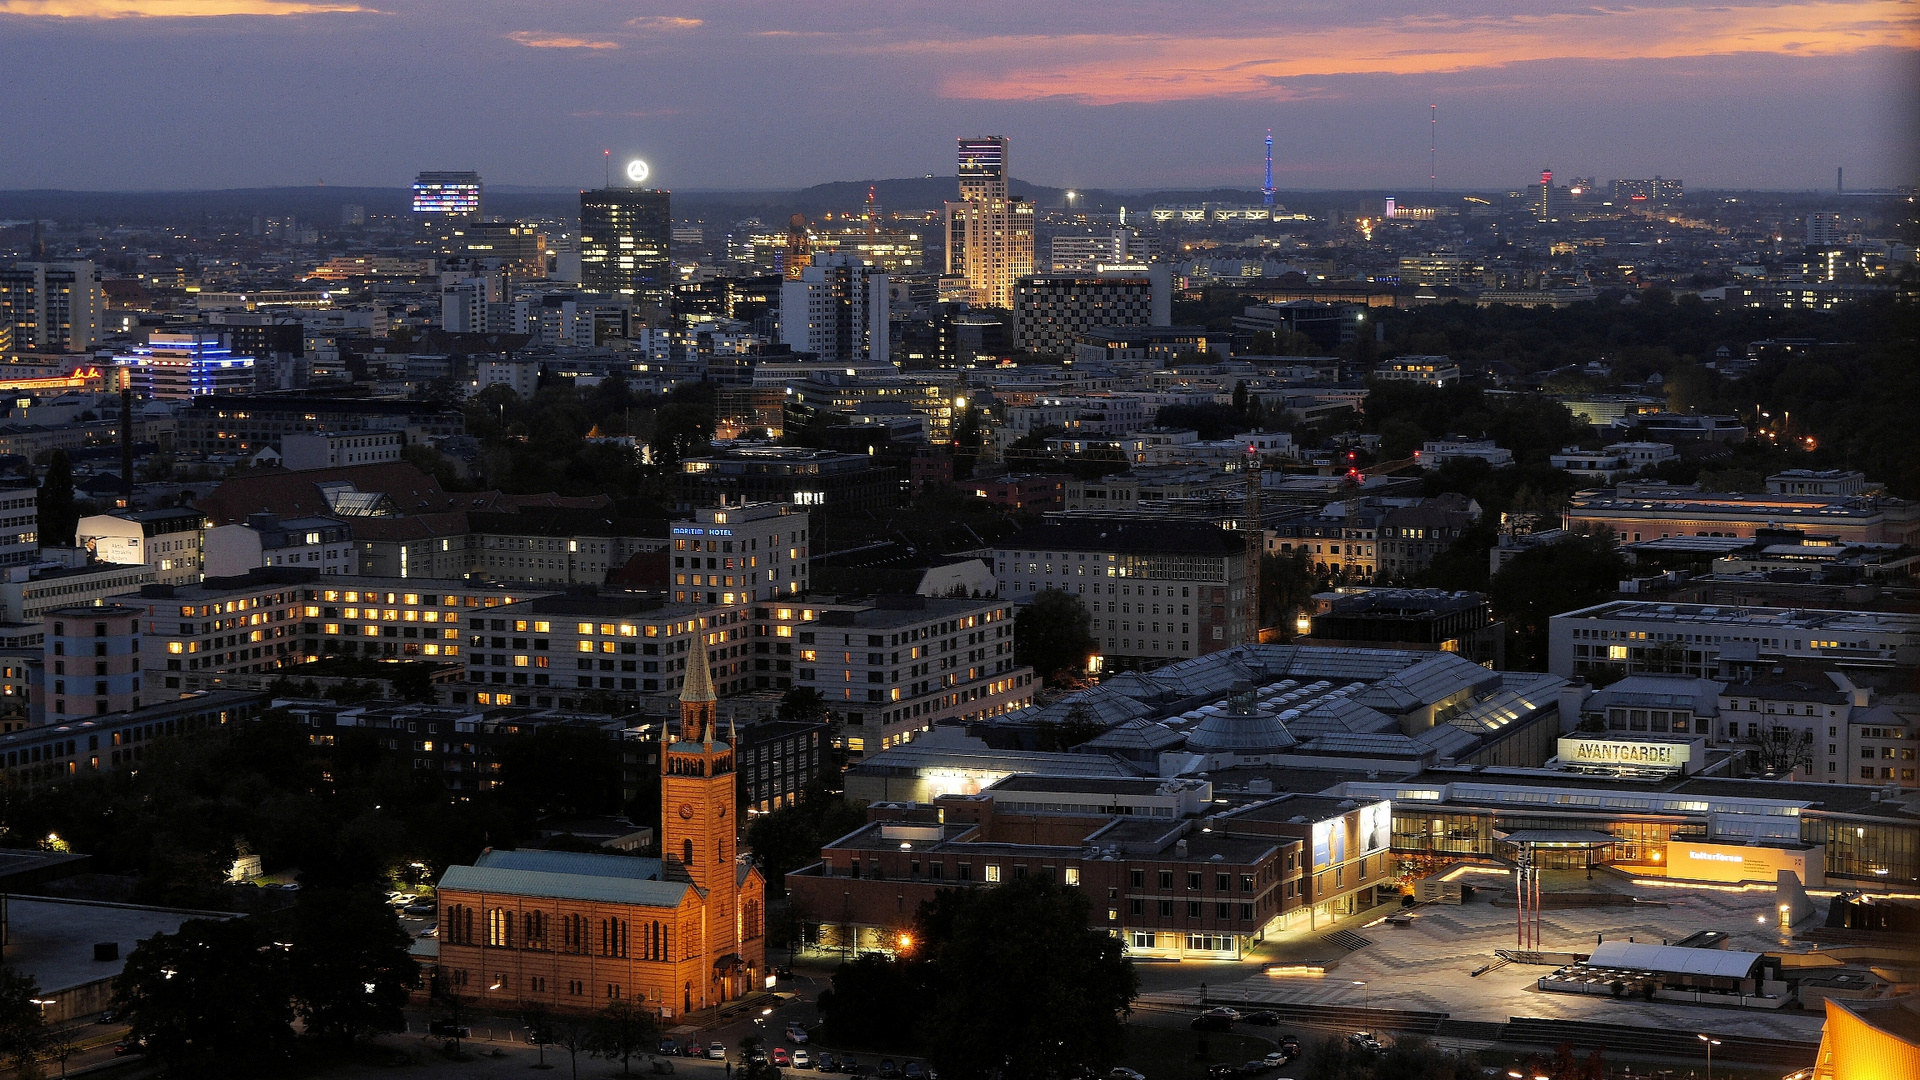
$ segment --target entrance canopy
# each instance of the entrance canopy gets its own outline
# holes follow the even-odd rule
[[[1588,830],[1517,830],[1500,837],[1504,842],[1518,846],[1562,848],[1578,848],[1621,843],[1621,839],[1611,834]]]

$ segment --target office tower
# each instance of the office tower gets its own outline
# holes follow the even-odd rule
[[[187,332],[153,332],[146,346],[136,347],[128,354],[115,357],[116,363],[129,369],[131,384],[137,394],[154,400],[187,400],[202,396],[252,393],[255,388],[254,357],[234,355],[217,334],[195,331]]]
[[[610,187],[581,193],[580,261],[582,286],[585,290],[631,297],[636,309],[658,316],[665,314],[670,306],[672,287],[670,192],[664,190]]]
[[[816,255],[814,264],[803,268],[799,279],[781,282],[780,338],[796,352],[810,353],[822,359],[890,363],[889,276],[882,267],[870,265],[851,255]]]
[[[8,328],[13,350],[49,352],[86,352],[99,338],[101,316],[104,305],[99,273],[91,261],[62,261],[58,262],[22,262],[0,271],[0,324]]]
[[[1012,306],[1015,279],[1033,273],[1033,204],[1008,194],[1008,139],[1000,135],[958,140],[959,201],[946,203],[946,274],[964,278],[968,298],[974,305],[1006,309]]]
[[[1808,246],[1821,246],[1840,245],[1845,242],[1846,232],[1840,215],[1836,213],[1809,213],[1806,218],[1806,242]]]
[[[1552,171],[1543,169],[1537,197],[1534,207],[1534,215],[1538,221],[1550,221],[1552,214]]]
[[[474,276],[443,275],[441,279],[441,328],[447,332],[460,333],[513,332],[510,300],[502,273],[486,273]]]
[[[547,239],[538,226],[526,222],[469,220],[457,223],[450,231],[446,254],[473,261],[475,270],[502,270],[515,280],[544,279],[547,275]]]
[[[481,214],[482,184],[478,172],[425,171],[418,174],[412,188],[412,208],[415,218],[425,223],[448,218],[476,218]]]

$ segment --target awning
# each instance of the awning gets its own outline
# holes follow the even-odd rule
[[[717,959],[714,965],[715,973],[719,975],[727,974],[736,968],[745,967],[744,960],[736,953],[731,953]]]

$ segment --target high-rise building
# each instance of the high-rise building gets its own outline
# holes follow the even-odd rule
[[[1615,179],[1612,183],[1612,201],[1616,204],[1636,203],[1645,204],[1663,204],[1680,202],[1683,197],[1683,180],[1667,179],[1657,175],[1650,179]]]
[[[968,300],[977,306],[1011,309],[1015,279],[1033,273],[1034,241],[1033,204],[1008,194],[1008,139],[1002,135],[958,140],[959,201],[945,204],[946,274],[964,278]]]
[[[1552,171],[1543,169],[1536,199],[1533,206],[1535,218],[1540,221],[1549,221],[1552,217]]]
[[[794,351],[810,353],[822,359],[889,363],[890,311],[889,276],[882,268],[868,264],[854,255],[815,255],[813,265],[803,268],[800,279],[782,281],[780,336]]]
[[[436,219],[459,218],[476,218],[481,214],[482,198],[482,183],[478,173],[469,171],[424,171],[418,174],[412,188],[412,212],[425,224]]]
[[[1117,230],[1103,235],[1058,235],[1051,239],[1051,272],[1055,274],[1096,274],[1118,269],[1142,268],[1154,259],[1151,241],[1145,241],[1133,230]]]
[[[610,187],[581,193],[581,227],[579,244],[582,286],[590,291],[631,296],[636,308],[657,316],[667,312],[672,294],[671,227],[670,192],[658,189]]]
[[[538,279],[547,277],[547,238],[536,224],[514,221],[463,221],[455,225],[449,238],[448,254],[472,261],[476,269],[500,270],[517,280]]]
[[[254,357],[234,355],[217,334],[200,331],[172,332],[151,333],[148,345],[133,348],[129,354],[117,356],[115,362],[129,370],[131,386],[138,395],[156,400],[187,400],[202,396],[251,393],[255,388]]]
[[[50,352],[84,352],[93,347],[99,335],[104,302],[98,269],[91,261],[23,262],[0,270],[0,324],[10,332],[12,350]]]
[[[1846,231],[1840,214],[1834,213],[1809,213],[1806,218],[1806,242],[1808,246],[1827,246],[1844,244],[1846,239]]]
[[[46,714],[50,722],[58,723],[74,716],[100,715],[137,710],[142,704],[140,631],[144,611],[137,607],[110,604],[101,606],[67,606],[46,612],[47,636],[43,639],[45,688],[40,697],[52,703]],[[161,695],[148,694],[148,702]]]
[[[1025,352],[1073,357],[1079,336],[1101,330],[1170,324],[1172,281],[1169,265],[1160,264],[1146,273],[1111,274],[1102,276],[1040,275],[1019,278],[1014,289],[1014,347]]]

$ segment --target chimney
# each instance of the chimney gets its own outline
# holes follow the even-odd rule
[[[1179,839],[1175,845],[1175,854],[1176,858],[1185,859],[1188,855],[1188,842],[1184,839]]]
[[[133,401],[130,381],[124,381],[121,390],[121,429],[120,434],[122,479],[126,490],[131,496],[134,481],[133,420]],[[123,380],[128,378],[123,371],[122,376]]]

